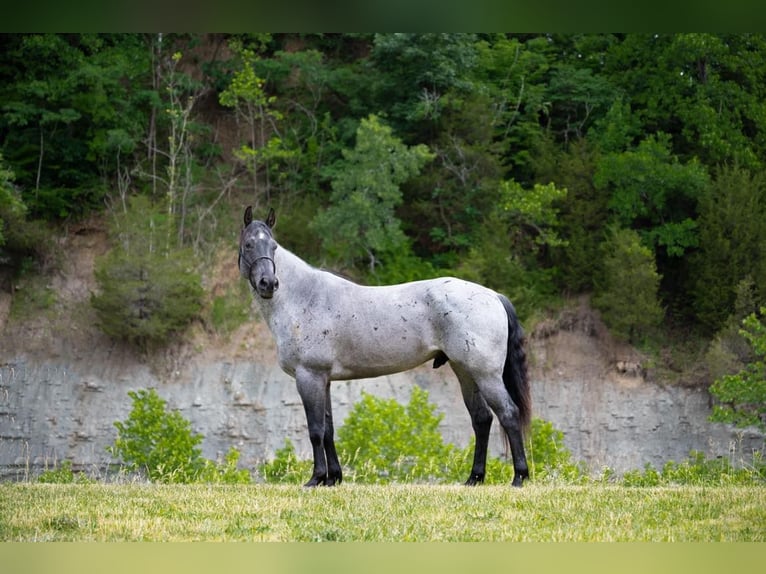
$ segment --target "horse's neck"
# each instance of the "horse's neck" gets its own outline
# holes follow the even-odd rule
[[[278,278],[281,274],[280,283],[286,286],[293,286],[300,285],[305,278],[315,273],[319,273],[319,271],[297,256],[288,250],[280,247],[275,254],[275,264]]]

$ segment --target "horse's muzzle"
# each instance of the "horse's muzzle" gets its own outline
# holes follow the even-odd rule
[[[259,278],[256,278],[255,274],[252,270],[249,280],[254,291],[263,299],[271,299],[279,287],[279,279],[274,275],[263,275]]]

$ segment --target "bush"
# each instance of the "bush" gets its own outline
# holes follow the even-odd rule
[[[190,423],[177,411],[168,412],[166,402],[158,396],[155,389],[134,391],[128,393],[133,402],[133,407],[126,421],[113,423],[119,433],[116,440],[107,450],[126,464],[128,470],[142,473],[152,481],[163,483],[189,483],[193,482],[242,483],[250,482],[249,472],[237,469],[239,452],[231,447],[221,464],[202,458],[201,450],[198,446],[203,439],[202,435],[192,432]]]
[[[702,451],[691,451],[687,459],[679,463],[668,461],[659,472],[649,464],[645,466],[643,471],[630,471],[623,474],[622,482],[625,486],[648,487],[674,485],[707,485],[711,486],[726,485],[756,485],[766,483],[766,463],[758,453],[754,457],[752,463],[736,466],[727,458],[720,458],[708,459]]]
[[[438,429],[442,416],[435,413],[435,406],[427,402],[428,392],[414,385],[409,404],[405,407],[393,399],[381,399],[363,392],[362,400],[354,406],[338,432],[337,448],[342,461],[348,466],[354,481],[371,483],[402,482],[417,480],[434,480],[443,475],[443,466],[448,459],[453,447],[444,444]]]
[[[337,447],[347,480],[355,482],[376,484],[398,482],[459,483],[467,478],[472,463],[475,440],[471,438],[468,445],[462,449],[450,444],[445,444],[437,428],[443,416],[436,413],[434,405],[428,402],[428,393],[415,385],[409,403],[405,406],[392,399],[382,399],[363,392],[362,400],[355,405],[338,431]],[[527,449],[532,479],[562,479],[570,481],[583,479],[586,475],[582,466],[571,461],[571,454],[563,444],[563,434],[546,421],[534,419]],[[258,467],[266,482],[302,483],[311,474],[312,462],[299,460],[291,441],[286,439],[284,447],[276,452],[275,459]],[[506,484],[512,482],[513,466],[497,457],[488,456],[485,481],[489,484]]]
[[[752,425],[766,431],[766,323],[760,319],[766,315],[766,307],[761,307],[759,316],[755,313],[748,315],[742,322],[743,328],[740,333],[751,347],[754,358],[739,373],[732,375],[725,375],[715,381],[709,391],[719,402],[714,408],[710,419],[715,422],[732,423],[741,427]]]
[[[604,320],[615,334],[634,343],[649,334],[650,329],[657,326],[663,319],[664,311],[659,302],[658,295],[661,277],[657,272],[654,256],[651,250],[642,243],[638,233],[629,229],[613,228],[604,245],[604,274],[602,283],[594,300],[594,305],[602,312]]]
[[[72,462],[68,460],[63,460],[59,466],[51,469],[47,469],[37,477],[37,482],[41,483],[58,484],[70,484],[74,483],[81,484],[86,484],[92,482],[83,474],[76,474],[72,469]]]
[[[312,461],[306,460],[302,461],[298,459],[292,441],[286,437],[284,447],[276,451],[274,460],[259,465],[259,471],[261,475],[267,483],[280,483],[299,484],[307,480],[311,474],[313,465]]]
[[[203,292],[200,276],[195,272],[193,255],[190,250],[171,248],[171,230],[157,211],[152,209],[144,200],[137,198],[131,204],[131,210],[121,218],[115,231],[120,241],[107,255],[96,262],[95,277],[101,292],[91,298],[91,302],[97,313],[99,326],[107,335],[128,341],[142,348],[167,341],[169,335],[182,329],[198,316],[201,309]]]

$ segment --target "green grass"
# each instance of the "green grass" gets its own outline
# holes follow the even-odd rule
[[[58,484],[0,483],[0,541],[514,541],[766,541],[766,487],[668,487],[636,488],[606,485],[574,486],[528,485],[519,490],[500,485],[479,487],[410,485],[369,486],[346,484],[330,489],[280,485],[236,485]]]

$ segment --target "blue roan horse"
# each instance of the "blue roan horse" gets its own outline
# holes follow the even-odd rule
[[[335,447],[330,395],[331,381],[374,377],[405,371],[432,359],[434,368],[449,362],[459,381],[464,400],[470,414],[476,438],[472,470],[466,484],[478,484],[484,480],[489,434],[494,412],[509,439],[514,467],[513,486],[521,486],[528,473],[522,435],[530,422],[531,404],[522,331],[513,306],[506,297],[480,285],[454,278],[440,278],[388,286],[361,286],[313,267],[277,244],[274,238],[275,213],[271,209],[265,221],[254,220],[250,206],[245,211],[239,246],[239,270],[249,281],[277,345],[280,368],[295,378],[305,410],[314,460],[313,473],[306,486],[339,484],[343,476]]]

